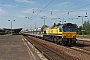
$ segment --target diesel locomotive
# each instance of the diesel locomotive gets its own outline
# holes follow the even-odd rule
[[[66,24],[62,24],[58,26],[56,26],[52,28],[48,28],[44,29],[42,33],[43,33],[43,39],[51,41],[58,44],[67,45],[72,45],[76,43],[77,39],[76,38],[76,33],[77,35],[76,30],[76,25],[71,23],[64,23]]]

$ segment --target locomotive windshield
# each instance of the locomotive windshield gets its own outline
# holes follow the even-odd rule
[[[63,30],[65,32],[76,32],[76,28],[74,27],[64,27]]]

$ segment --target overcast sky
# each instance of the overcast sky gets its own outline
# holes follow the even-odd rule
[[[83,17],[84,20],[84,21],[89,20],[90,20],[89,18],[90,18],[90,0],[0,0],[0,28],[10,28],[11,22],[12,20],[12,24],[13,28],[25,28],[25,29],[29,28],[29,29],[31,28],[40,27],[44,24],[44,19],[41,18],[45,16],[45,24],[49,26],[53,25],[53,23],[59,23],[59,21],[61,21],[66,20],[64,21],[69,22],[79,25],[79,26],[82,25],[82,18],[80,17],[78,18],[79,15]],[[85,15],[89,16],[87,18],[83,16],[87,16]],[[25,18],[26,17],[28,18]],[[59,18],[61,19],[58,19]],[[77,18],[79,19],[76,19]],[[8,21],[9,20],[11,21]],[[16,21],[13,21],[14,20]]]

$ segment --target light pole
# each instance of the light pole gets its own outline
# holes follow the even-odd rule
[[[41,17],[41,19],[44,19],[44,25],[45,27],[45,22],[46,16],[42,16],[44,17]]]
[[[84,35],[83,31],[84,32],[85,31],[83,25],[83,17],[88,17],[86,16],[79,16],[77,17],[82,17],[82,31],[81,29],[82,33],[83,37]]]
[[[12,34],[12,22],[16,20],[10,21],[12,20],[7,20],[11,22],[11,36]]]

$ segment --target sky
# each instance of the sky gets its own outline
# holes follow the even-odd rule
[[[18,28],[28,29],[32,29],[36,27],[36,28],[41,27],[45,24],[46,25],[51,26],[55,23],[67,23],[67,22],[76,24],[79,26],[83,25],[82,24],[82,19],[83,17],[83,21],[85,21],[90,20],[90,0],[0,0],[0,28],[11,28],[11,23],[12,21],[12,27],[13,29]],[[78,17],[79,16],[80,16],[82,17]],[[62,22],[65,21],[66,21],[66,22]],[[10,21],[8,21],[9,19]],[[85,17],[86,16],[88,17]]]

